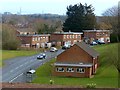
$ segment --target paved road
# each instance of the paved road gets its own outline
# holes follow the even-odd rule
[[[61,50],[59,50],[56,52],[46,52],[47,58],[44,60],[37,60],[37,58],[36,58],[38,54],[36,55],[25,57],[20,57],[8,60],[5,60],[5,65],[6,63],[5,67],[2,68],[2,82],[25,82],[24,73],[30,70],[31,69],[35,69],[37,68],[46,62],[50,60],[54,57],[61,53],[62,52],[64,51],[60,49]]]

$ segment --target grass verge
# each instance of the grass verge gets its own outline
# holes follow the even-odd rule
[[[50,79],[54,80],[54,84],[59,85],[65,85],[76,86],[87,87],[85,86],[89,83],[94,83],[98,86],[95,87],[102,88],[118,88],[118,74],[117,70],[110,61],[110,58],[115,57],[116,54],[117,56],[117,48],[118,50],[117,45],[119,44],[109,44],[105,45],[101,45],[93,47],[95,49],[100,53],[100,57],[99,60],[100,66],[97,71],[96,75],[92,78],[73,78],[63,77],[59,77],[51,76],[52,68],[51,64],[55,62],[55,59],[54,59],[38,68],[36,71],[37,79],[36,77],[33,81],[33,83],[48,84]]]

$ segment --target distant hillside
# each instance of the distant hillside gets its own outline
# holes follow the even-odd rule
[[[18,29],[23,28],[33,28],[33,30],[37,31],[36,30],[35,26],[36,27],[40,26],[39,27],[39,28],[45,24],[49,26],[50,28],[51,26],[56,27],[57,32],[58,31],[62,30],[62,25],[65,20],[67,17],[64,15],[50,14],[30,14],[22,15],[18,14],[20,15],[8,13],[4,13],[3,15],[2,13],[2,23],[9,24],[13,26]]]

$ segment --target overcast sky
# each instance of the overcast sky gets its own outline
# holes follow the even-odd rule
[[[92,5],[95,9],[94,13],[98,16],[99,16],[107,9],[113,6],[118,5],[118,1],[120,1],[120,0],[0,0],[0,13],[6,12],[10,12],[16,14],[14,13],[20,12],[20,7],[21,9],[22,14],[25,14],[44,13],[42,14],[47,13],[58,14],[62,15],[64,14],[65,16],[66,12],[66,7],[70,5],[70,4],[73,5],[79,3],[85,4],[86,2],[88,5],[92,4]]]

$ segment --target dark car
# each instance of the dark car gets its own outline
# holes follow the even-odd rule
[[[46,58],[46,54],[45,53],[41,53],[41,54],[37,56],[37,59],[45,59]]]

